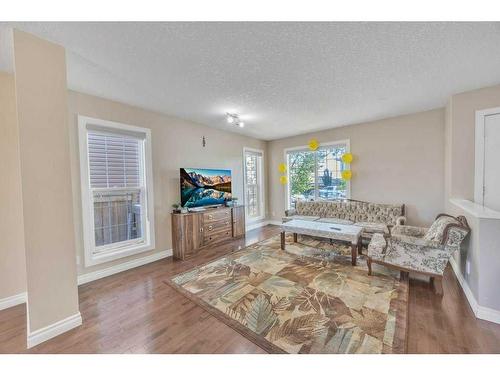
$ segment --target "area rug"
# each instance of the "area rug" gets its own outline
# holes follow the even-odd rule
[[[380,267],[374,268],[373,276],[368,276],[365,260],[359,257],[357,266],[353,267],[350,260],[350,245],[322,240],[306,236],[299,236],[299,241],[294,244],[291,236],[286,237],[286,251],[281,250],[279,235],[268,239],[176,276],[165,282],[206,309],[216,317],[239,332],[270,353],[404,353],[406,349],[406,339],[408,304],[408,279],[399,280],[399,273]]]

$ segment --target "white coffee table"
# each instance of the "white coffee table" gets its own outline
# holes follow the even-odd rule
[[[325,223],[315,221],[297,220],[292,220],[281,225],[281,249],[285,250],[285,232],[292,232],[294,241],[297,242],[297,234],[309,235],[319,237],[344,241],[351,243],[351,249],[352,265],[356,266],[356,262],[358,249],[361,245],[361,238],[362,228],[357,226],[341,224]]]

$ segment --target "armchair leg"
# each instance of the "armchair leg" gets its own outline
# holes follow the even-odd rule
[[[368,274],[369,275],[371,276],[372,274],[372,261],[370,257],[367,257]]]
[[[434,289],[436,294],[442,296],[443,294],[442,281],[442,277],[431,277],[430,282],[431,280],[431,285],[432,285]]]

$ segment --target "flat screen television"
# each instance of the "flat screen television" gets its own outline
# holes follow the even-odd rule
[[[180,168],[181,205],[188,208],[205,206],[220,205],[231,199],[231,170],[213,169]]]

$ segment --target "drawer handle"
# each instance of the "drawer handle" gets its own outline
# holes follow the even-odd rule
[[[208,229],[210,232],[213,228],[213,226],[211,225],[210,226],[209,224]]]
[[[208,217],[209,219],[213,219],[213,215],[209,214]]]
[[[224,223],[227,225],[230,223],[227,221]]]

